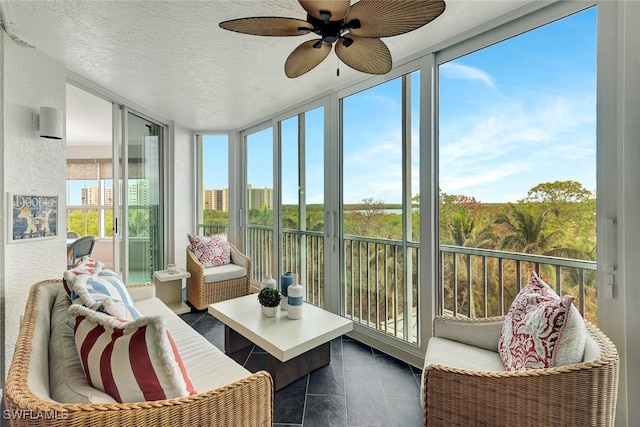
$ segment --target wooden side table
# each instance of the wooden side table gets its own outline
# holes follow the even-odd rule
[[[189,306],[184,303],[182,297],[182,280],[191,276],[191,275],[188,271],[181,269],[177,269],[175,274],[171,274],[166,270],[155,271],[153,274],[157,297],[167,305],[172,310],[177,314],[183,314],[191,311]]]

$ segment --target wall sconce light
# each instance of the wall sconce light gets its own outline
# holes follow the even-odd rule
[[[39,117],[36,113],[32,113],[32,121],[34,129],[38,129],[40,137],[52,139],[62,139],[63,135],[63,126],[62,111],[53,107],[40,107],[39,112]]]

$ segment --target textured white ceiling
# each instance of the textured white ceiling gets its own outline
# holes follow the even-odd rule
[[[240,34],[219,29],[218,23],[225,20],[253,16],[281,16],[305,19],[306,14],[296,0],[138,1],[63,0],[35,1],[4,1],[13,30],[16,35],[46,54],[66,64],[68,69],[168,119],[194,130],[216,130],[240,128],[334,88],[369,77],[342,65],[340,69],[340,77],[336,76],[337,59],[334,53],[315,69],[296,79],[288,79],[284,74],[284,62],[291,51],[302,42],[318,36],[312,35],[293,37],[263,37]],[[408,34],[385,39],[396,62],[530,2],[526,0],[448,0],[445,12],[433,22]]]

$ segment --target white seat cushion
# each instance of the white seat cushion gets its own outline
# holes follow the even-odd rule
[[[200,393],[227,385],[252,374],[225,354],[192,328],[157,298],[135,302],[135,305],[142,315],[149,314],[162,315],[166,325],[178,349],[185,367],[195,389]]]
[[[450,340],[436,337],[429,338],[424,364],[424,368],[433,364],[462,369],[480,371],[506,371],[499,354],[495,351],[491,351]],[[423,374],[421,388],[421,403],[424,409],[424,376]]]
[[[243,267],[238,265],[232,264],[228,264],[220,266],[205,268],[203,272],[204,278],[204,283],[212,283],[241,278],[247,276],[247,270]]]

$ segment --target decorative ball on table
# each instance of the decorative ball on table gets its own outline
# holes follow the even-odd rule
[[[273,288],[263,288],[258,294],[258,299],[262,307],[262,311],[265,316],[270,317],[274,317],[276,313],[278,305],[280,304],[280,294],[278,290]]]

